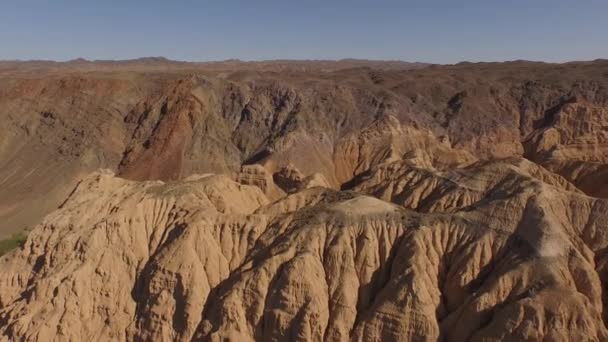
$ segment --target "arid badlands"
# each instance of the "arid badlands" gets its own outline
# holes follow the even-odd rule
[[[156,57],[128,61],[0,62],[0,238],[28,234],[24,242],[0,258],[0,341],[608,341],[608,60],[554,64],[521,61],[435,65],[360,60],[186,63]]]

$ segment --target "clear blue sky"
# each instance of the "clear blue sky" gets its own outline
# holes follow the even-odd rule
[[[43,59],[66,60],[81,57],[89,59],[126,59],[147,56],[161,56],[181,60],[201,61],[237,58],[247,60],[278,59],[337,59],[341,58],[394,59],[442,63],[523,59],[553,61],[584,60],[608,57],[608,0],[499,0],[335,1],[301,1],[228,0],[206,1],[62,0],[3,0],[0,6],[0,59]]]

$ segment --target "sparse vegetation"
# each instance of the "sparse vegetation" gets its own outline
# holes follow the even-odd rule
[[[11,251],[17,248],[22,246],[25,241],[27,237],[27,234],[23,232],[19,232],[21,233],[16,233],[14,234],[10,237],[6,239],[2,240],[0,240],[0,256],[2,256]]]

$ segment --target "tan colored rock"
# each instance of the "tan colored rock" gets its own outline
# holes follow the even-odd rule
[[[240,263],[246,252],[265,226],[264,217],[249,215],[254,209],[269,202],[258,188],[235,183],[225,176],[209,176],[176,184],[157,182],[135,183],[116,178],[110,173],[100,173],[83,180],[61,209],[49,216],[30,236],[26,245],[11,258],[3,259],[0,299],[6,321],[3,325],[4,336],[20,336],[29,340],[48,340],[56,338],[83,340],[89,339],[118,340],[142,338],[187,340],[192,336],[198,322],[189,320],[206,300],[210,291],[229,275],[231,268]]]
[[[304,189],[306,189],[314,187],[320,187],[331,188],[331,185],[329,181],[320,173],[315,173],[303,179],[302,182],[299,187],[299,190]]]
[[[443,173],[426,171],[429,189],[407,195],[426,205],[411,206],[424,214],[370,196],[315,187],[286,196],[271,204],[258,186],[242,185],[224,176],[209,175],[193,176],[182,182],[133,182],[114,177],[111,172],[96,173],[82,181],[64,205],[33,230],[24,247],[0,259],[0,312],[4,323],[0,332],[5,338],[44,341],[55,339],[149,340],[217,340],[227,338],[242,340],[458,340],[578,338],[601,341],[608,337],[602,318],[605,313],[603,290],[607,269],[602,250],[608,246],[608,202],[585,196],[565,180],[524,160],[482,164]],[[419,170],[403,168],[393,170],[395,184]],[[365,192],[372,179],[389,180],[378,175],[357,185]],[[391,200],[399,204],[416,202],[401,196],[406,202]]]
[[[273,174],[273,180],[281,189],[287,193],[291,193],[295,192],[300,189],[301,184],[305,177],[292,163],[288,165],[283,167],[279,170]]]
[[[608,111],[603,107],[595,105],[581,98],[574,98],[564,104],[554,113],[546,127],[535,132],[526,142],[528,157],[544,166],[550,170],[563,176],[589,195],[600,197],[608,197],[608,129]]]
[[[271,200],[275,200],[285,195],[282,189],[275,184],[272,175],[261,165],[255,164],[253,165],[244,165],[239,173],[236,175],[235,180],[239,183],[246,185],[251,185],[256,186],[261,189],[266,196]]]
[[[337,176],[341,183],[345,183],[355,177],[381,164],[402,160],[406,160],[412,164],[427,168],[448,168],[468,165],[477,159],[465,151],[451,148],[446,142],[439,139],[430,132],[401,125],[396,117],[388,116],[377,121],[357,134],[354,134],[347,139],[342,140],[337,146],[334,154]]]

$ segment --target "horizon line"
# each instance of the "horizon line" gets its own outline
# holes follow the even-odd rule
[[[525,62],[532,63],[555,64],[583,63],[608,61],[608,58],[599,57],[594,59],[554,61],[528,59],[522,58],[518,59],[498,60],[464,60],[452,63],[439,63],[416,61],[411,61],[400,59],[372,59],[366,58],[346,57],[337,59],[327,58],[301,58],[251,59],[232,58],[212,60],[190,60],[174,59],[161,56],[141,56],[143,57],[116,59],[92,59],[81,57],[66,59],[0,59],[0,63],[56,63],[60,64],[79,63],[109,63],[132,62],[144,61],[172,63],[197,64],[226,63],[266,63],[289,62],[322,62],[337,63],[350,61],[355,62],[397,63],[427,65],[440,65],[479,64],[502,63],[521,63]]]

